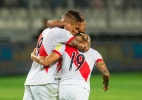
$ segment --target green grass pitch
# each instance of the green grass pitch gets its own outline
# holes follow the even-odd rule
[[[102,88],[102,79],[101,74],[93,74],[91,77],[91,92],[89,100],[142,100],[142,73],[121,73],[117,74],[115,73],[110,75],[112,76],[111,77],[109,89],[108,91],[104,92]],[[23,86],[26,76],[16,76],[4,77],[0,76],[0,100],[22,100],[23,95],[24,91],[24,84]]]

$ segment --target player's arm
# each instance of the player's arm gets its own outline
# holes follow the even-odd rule
[[[53,63],[59,59],[60,57],[60,55],[55,52],[52,52],[49,56],[45,57],[41,56],[36,56],[36,49],[34,49],[34,50],[31,54],[31,58],[32,60],[37,62],[38,63],[44,65],[42,66],[47,66]]]
[[[110,74],[108,70],[104,61],[102,60],[101,60],[97,62],[96,61],[96,65],[98,69],[99,69],[102,74],[103,79],[103,83],[104,87],[103,86],[104,91],[107,91],[108,89],[110,77]]]
[[[50,28],[57,27],[64,27],[65,26],[65,22],[64,22],[60,20],[49,20],[46,22],[46,26]]]
[[[72,46],[83,52],[85,52],[89,50],[90,46],[89,47],[90,43],[88,42],[83,42],[85,43],[81,42],[80,41],[76,36],[76,38],[72,40],[72,41],[67,44],[67,45]],[[47,27],[53,28],[54,27],[61,27],[65,26],[66,23],[64,21],[58,20],[48,20],[46,23]],[[84,41],[88,41],[89,37],[88,39],[89,36],[86,34],[81,34],[84,40]]]
[[[64,25],[68,23],[65,22],[60,20],[48,20],[46,23],[47,27],[51,28],[56,27],[61,27],[66,26]],[[88,40],[88,36],[89,37],[87,34],[81,33],[80,33],[82,36],[84,40]]]
[[[73,40],[68,43],[69,46],[72,46],[76,48],[82,52],[85,52],[89,50],[90,46],[90,37],[86,34],[81,34],[82,36],[82,38],[78,37],[80,36],[76,36]]]

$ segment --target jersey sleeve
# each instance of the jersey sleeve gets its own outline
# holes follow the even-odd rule
[[[60,43],[60,44],[56,46],[54,50],[51,52],[54,52],[61,56],[63,55],[65,49],[65,45]]]
[[[101,55],[97,50],[95,53],[95,63],[97,63],[99,61],[103,60],[102,56]]]
[[[61,29],[57,38],[58,38],[58,40],[60,43],[67,44],[75,38],[70,32],[64,29]]]

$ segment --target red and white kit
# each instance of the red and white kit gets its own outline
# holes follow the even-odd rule
[[[52,53],[52,50],[56,48],[55,47],[60,43],[64,43],[67,44],[68,42],[74,38],[74,36],[68,31],[63,29],[57,28],[51,28],[53,29],[48,28],[44,30],[40,36],[38,40],[37,47],[37,55],[41,56],[45,56],[45,57]],[[53,66],[49,68],[48,66],[44,66],[35,62],[33,62],[32,67],[30,71],[26,80],[25,85],[34,85],[41,84],[54,83],[54,82],[56,83],[55,79],[54,81],[54,76],[57,65],[57,62],[55,65],[55,63],[49,66]]]
[[[39,37],[37,44],[37,55],[41,56],[45,56],[45,57],[52,53],[52,50],[56,48],[55,47],[60,43],[62,43],[66,44],[73,39],[74,39],[74,36],[68,31],[64,29],[62,29],[55,27],[57,28],[51,28],[53,29],[48,28],[43,31]],[[49,83],[53,83],[58,84],[58,82],[59,81],[55,80],[55,76],[57,68],[59,65],[59,63],[57,62],[50,65],[51,66],[53,66],[49,68],[49,66],[44,66],[40,64],[36,63],[38,62],[33,62],[30,70],[28,74],[27,78],[25,82],[25,86],[31,86],[44,85]]]
[[[69,100],[67,99],[73,97],[73,98],[73,100],[88,100],[89,95],[90,91],[90,78],[92,70],[96,62],[103,59],[99,52],[91,48],[87,52],[83,53],[76,49],[72,47],[61,44],[57,46],[55,50],[52,51],[55,52],[62,56],[62,66],[61,75],[61,79],[59,87],[59,94],[60,100]],[[68,99],[70,100],[72,100],[72,99]],[[75,98],[76,96],[76,99],[74,99]]]

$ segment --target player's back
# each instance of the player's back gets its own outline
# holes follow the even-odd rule
[[[87,52],[83,53],[72,47],[67,46],[63,46],[64,49],[60,50],[63,51],[63,50],[66,51],[62,53],[62,59],[63,57],[62,65],[61,76],[61,80],[60,85],[65,84],[75,84],[81,86],[83,86],[89,89],[90,91],[89,80],[90,82],[90,77],[91,73],[96,61],[103,58],[102,57],[96,50],[95,50],[91,48]]]

